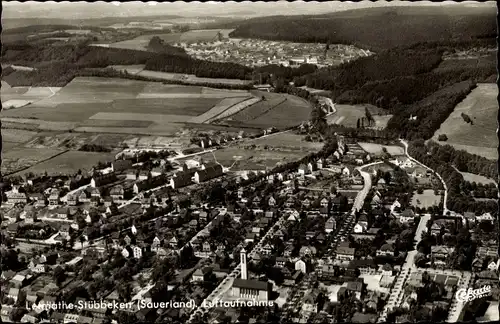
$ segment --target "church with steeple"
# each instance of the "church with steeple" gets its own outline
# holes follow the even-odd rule
[[[248,279],[247,259],[247,255],[245,249],[242,249],[240,253],[240,260],[241,278],[234,279],[232,289],[232,294],[233,298],[237,298],[242,300],[263,301],[268,301],[272,291],[272,287],[271,283],[263,281],[256,280],[252,280]]]

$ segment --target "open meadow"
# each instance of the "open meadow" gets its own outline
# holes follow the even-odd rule
[[[262,149],[262,148],[266,147],[270,150],[279,151],[293,151],[314,152],[318,152],[323,147],[323,143],[305,141],[304,136],[302,135],[294,134],[291,132],[280,132],[282,133],[277,133],[247,141],[249,143],[253,144]]]
[[[31,172],[35,174],[42,174],[45,172],[50,175],[56,175],[75,174],[79,169],[88,171],[100,162],[106,163],[114,160],[114,154],[109,153],[74,151],[67,151],[48,160],[32,166],[18,173],[21,174]]]
[[[459,173],[463,176],[464,180],[473,183],[471,182],[481,183],[485,185],[493,183],[497,183],[492,179],[488,178],[481,175],[465,172],[461,172]]]
[[[496,135],[497,126],[498,104],[497,100],[498,88],[496,84],[492,83],[483,83],[478,85],[463,101],[458,104],[450,115],[435,133],[433,139],[438,142],[438,135],[444,134],[448,137],[447,141],[441,144],[449,144],[453,146],[457,149],[465,150],[470,153],[479,155],[489,159],[498,159],[498,154],[497,150],[498,144],[498,139]],[[472,119],[472,124],[465,122],[461,115],[463,113],[467,115]]]
[[[2,151],[2,175],[8,175],[16,171],[30,167],[36,164],[50,159],[53,157],[63,153],[65,151],[54,149],[46,149],[42,150],[33,148],[32,149],[16,147],[11,149]]]
[[[375,121],[375,125],[373,125],[369,128],[383,129],[386,127],[388,122],[392,115],[387,115],[383,110],[371,105],[354,105],[336,104],[335,106],[336,112],[326,117],[328,124],[335,124],[342,125],[348,127],[357,127],[357,120],[366,117],[365,108],[367,108],[372,115]]]

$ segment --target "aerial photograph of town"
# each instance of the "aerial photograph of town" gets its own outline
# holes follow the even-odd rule
[[[112,324],[143,323],[219,324],[298,323],[487,323],[500,321],[498,167],[497,2],[339,1],[311,2],[68,2],[2,1],[0,148],[0,314],[2,323],[59,323]]]

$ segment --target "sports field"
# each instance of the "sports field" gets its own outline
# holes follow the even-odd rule
[[[470,153],[479,155],[491,159],[498,159],[498,154],[497,150],[498,144],[498,139],[496,133],[497,128],[498,102],[497,103],[498,88],[496,84],[492,83],[483,83],[478,85],[465,99],[456,106],[454,110],[446,120],[435,133],[433,138],[436,142],[439,135],[444,134],[449,138],[445,143],[453,146],[457,149],[463,149]],[[463,113],[467,115],[472,119],[472,124],[465,122],[461,115]]]
[[[423,208],[428,208],[430,207],[439,205],[439,204],[441,200],[441,196],[439,195],[434,195],[434,190],[430,189],[426,189],[428,190],[424,190],[422,194],[417,194],[419,193],[415,192],[412,199],[412,206]]]
[[[358,142],[358,145],[364,150],[368,153],[375,155],[382,155],[384,151],[384,147],[388,154],[392,156],[399,156],[404,155],[404,148],[399,146],[393,145],[382,145],[374,143],[372,143]]]

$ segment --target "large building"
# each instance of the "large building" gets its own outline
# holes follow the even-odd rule
[[[258,301],[269,301],[269,296],[272,290],[272,285],[268,282],[247,279],[247,259],[246,252],[243,248],[240,253],[241,265],[241,278],[237,278],[233,281],[232,292],[232,296],[240,299]]]

